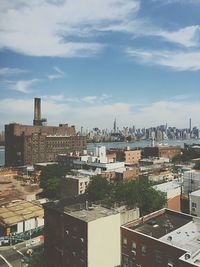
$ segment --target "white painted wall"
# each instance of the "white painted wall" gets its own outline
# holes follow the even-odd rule
[[[120,253],[121,255],[120,248],[120,226],[121,220],[120,213],[108,216],[92,221],[88,223],[88,267],[112,267],[120,265],[120,258],[121,260]]]
[[[122,225],[137,219],[140,218],[140,212],[139,208],[135,208],[137,209],[127,210],[125,211],[120,213],[121,219],[121,225]]]
[[[19,222],[17,225],[17,233],[22,233],[23,231],[23,222]]]
[[[200,189],[200,171],[192,170],[190,171],[186,171],[183,176],[184,190],[185,193],[196,191],[196,190]]]
[[[32,230],[30,229],[35,229],[35,218],[31,218],[33,219],[26,220],[25,223],[25,231]]]
[[[37,217],[36,221],[37,219],[37,227],[44,226],[44,218],[38,217]]]
[[[190,210],[190,214],[195,215],[199,217],[200,217],[200,190],[198,190],[194,192],[189,195],[189,202]],[[192,203],[196,203],[196,207],[194,207],[196,208],[192,207]]]

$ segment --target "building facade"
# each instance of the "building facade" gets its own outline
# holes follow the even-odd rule
[[[48,267],[114,267],[119,265],[121,260],[120,245],[120,226],[125,223],[131,220],[131,218],[136,219],[139,215],[139,210],[137,209],[127,211],[123,209],[108,209],[104,207],[96,205],[88,206],[88,204],[81,204],[65,205],[64,199],[62,202],[47,203],[44,207],[45,211],[45,255]]]
[[[144,157],[160,157],[172,159],[174,157],[180,154],[181,152],[181,147],[179,146],[156,146],[154,147],[145,147],[144,150]]]
[[[200,262],[199,237],[200,239],[199,228],[200,218],[193,217],[185,214],[166,209],[161,210],[153,213],[127,224],[121,226],[121,235],[122,257],[122,266],[129,267],[179,267],[183,267],[200,266]]]
[[[109,150],[107,151],[107,155],[112,154],[112,152],[114,156],[116,160],[117,161],[123,161],[125,164],[132,165],[138,164],[141,158],[141,150],[137,149],[131,149],[128,147],[124,149],[117,149]]]
[[[58,126],[47,126],[43,124],[46,120],[41,118],[40,99],[36,98],[35,100],[34,125],[24,125],[13,123],[5,125],[5,166],[15,166],[32,165],[39,162],[55,161],[58,154],[82,150],[86,145],[86,137],[77,135],[74,126],[70,126],[67,124],[61,124]]]

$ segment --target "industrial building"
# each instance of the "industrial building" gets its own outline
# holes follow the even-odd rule
[[[48,267],[70,267],[74,266],[81,267],[112,267],[120,265],[121,259],[120,230],[120,226],[132,220],[139,218],[139,209],[127,210],[124,207],[120,208],[110,209],[97,205],[88,205],[88,203],[67,204],[67,201],[63,200],[61,201],[44,204],[45,216],[45,240],[44,244],[45,250],[45,259],[46,257]]]
[[[33,202],[23,201],[16,201],[18,202],[11,203],[5,206],[1,207],[0,208],[0,236],[8,236],[22,233],[26,231],[33,230],[44,225],[44,211],[42,207],[42,206]]]
[[[146,157],[160,157],[172,159],[174,157],[180,154],[181,152],[181,147],[179,146],[163,146],[163,145],[161,146],[145,147],[144,149],[143,156]]]
[[[125,225],[121,226],[122,265],[126,267],[136,266],[149,267],[189,267],[200,266],[200,218],[166,209],[162,209]]]
[[[35,106],[34,115],[33,126],[29,125],[24,125],[13,123],[5,125],[5,166],[15,166],[32,165],[35,163],[42,162],[55,161],[58,154],[65,153],[69,151],[78,151],[84,149],[86,145],[86,137],[77,135],[74,126],[70,126],[67,124],[61,124],[58,126],[45,126],[46,120],[41,118],[41,102],[39,98],[35,98]]]

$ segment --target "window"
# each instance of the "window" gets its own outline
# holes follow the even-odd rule
[[[174,260],[170,257],[168,257],[168,266],[175,266],[175,264]]]
[[[197,206],[197,204],[193,202],[192,203],[192,208],[196,208]]]
[[[159,250],[155,250],[155,262],[157,263],[161,263],[162,261],[162,255],[160,251]]]
[[[136,250],[136,242],[134,240],[132,243],[132,250]]]
[[[123,240],[123,245],[127,245],[127,238],[124,237]]]
[[[142,243],[141,248],[141,252],[142,256],[146,256],[147,249],[146,245],[143,245]]]
[[[122,255],[122,259],[123,267],[128,267],[129,265],[129,257],[125,255]]]

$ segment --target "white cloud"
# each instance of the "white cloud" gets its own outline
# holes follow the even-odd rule
[[[115,102],[108,104],[85,105],[83,102],[76,106],[72,103],[53,101],[50,99],[46,99],[42,101],[42,116],[48,118],[48,125],[57,125],[60,123],[67,123],[75,125],[78,129],[81,126],[92,128],[96,126],[102,128],[112,128],[114,118],[117,117],[117,123],[119,127],[134,125],[137,127],[150,127],[159,125],[167,122],[169,126],[187,127],[189,118],[192,118],[194,125],[199,126],[200,101],[186,101],[176,100],[166,101],[164,100],[144,105],[142,104],[136,106],[132,104],[124,102]],[[15,121],[21,123],[32,124],[33,112],[33,100],[28,98],[23,100],[10,98],[0,100],[0,116],[2,119],[1,123],[3,124],[12,122],[15,117]]]
[[[173,69],[177,71],[194,70],[200,70],[200,51],[194,51],[190,52],[178,50],[177,51],[155,50],[140,50],[132,48],[127,48],[126,52],[130,57],[135,59],[143,63],[154,65],[158,65],[167,67]]]
[[[191,26],[179,29],[180,30],[169,32],[171,31],[166,31],[162,30],[155,32],[155,35],[160,36],[167,40],[167,41],[176,43],[182,45],[186,47],[194,47],[199,45],[200,44],[199,40],[200,36],[200,26],[198,25],[193,25],[195,26]]]
[[[32,79],[30,80],[19,80],[15,82],[11,81],[6,81],[8,88],[12,90],[17,91],[22,93],[27,94],[31,92],[31,86],[36,83],[40,81],[39,79]]]
[[[61,69],[55,66],[54,69],[56,73],[54,74],[48,75],[48,79],[51,80],[59,79],[63,77],[65,74]]]
[[[92,55],[102,49],[102,44],[92,42],[88,42],[86,37],[79,41],[68,41],[68,39],[73,40],[73,37],[82,36],[82,32],[87,33],[97,30],[100,30],[106,24],[116,21],[118,22],[127,20],[131,14],[135,14],[139,8],[139,0],[84,0],[86,1],[78,0],[59,1],[59,5],[56,5],[57,1],[49,1],[45,0],[39,1],[24,1],[10,0],[8,4],[4,0],[3,4],[0,8],[0,48],[7,48],[27,55],[36,56],[51,56],[66,57],[83,56],[81,57]]]
[[[83,98],[82,97],[82,101],[87,103],[92,104],[96,102],[97,98],[97,96],[87,96]]]
[[[23,74],[28,72],[27,70],[16,68],[12,68],[7,67],[3,68],[0,68],[0,76],[10,76],[14,75]]]

